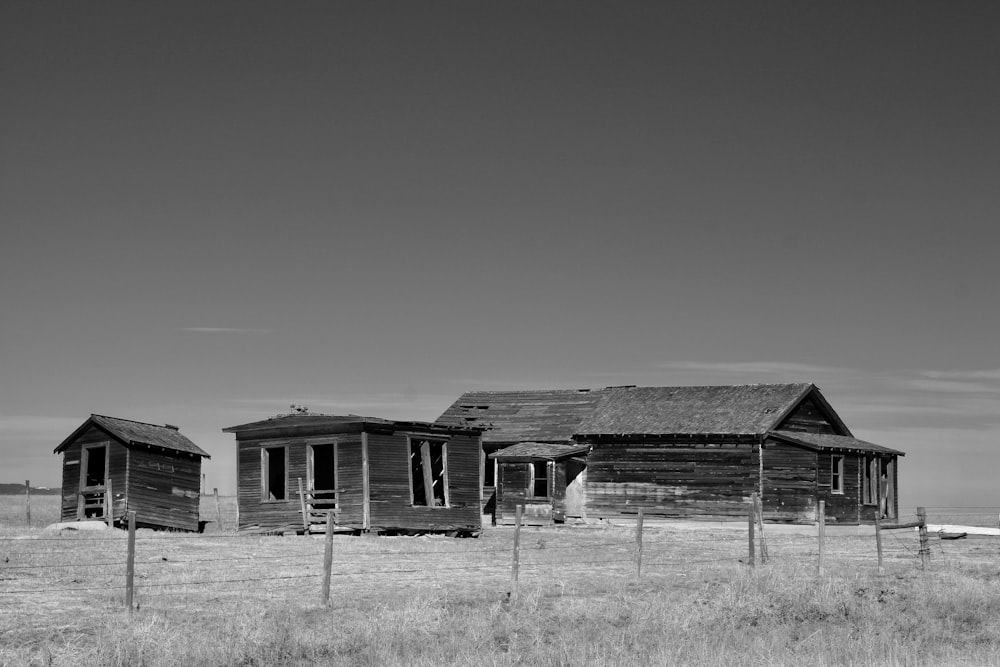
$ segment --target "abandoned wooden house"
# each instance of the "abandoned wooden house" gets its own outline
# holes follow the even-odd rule
[[[876,516],[895,517],[898,511],[898,451],[856,439],[814,384],[760,385],[687,387],[617,387],[576,393],[588,398],[573,415],[572,434],[548,442],[568,449],[524,445],[490,453],[497,465],[496,516],[501,523],[510,522],[514,505],[521,504],[532,523],[580,518],[587,520],[635,516],[640,506],[647,516],[678,519],[743,519],[751,493],[760,494],[765,520],[795,523],[814,522],[819,499],[825,501],[827,521],[845,524],[872,523]],[[484,443],[504,442],[504,427],[528,418],[543,422],[549,417],[538,392],[478,392],[462,396],[439,420],[443,425],[460,421],[485,426]],[[573,394],[564,391],[543,393],[560,405]],[[574,483],[572,502],[565,501],[564,490]],[[574,470],[568,462],[583,462],[583,470]],[[565,411],[556,412],[565,425]]]
[[[157,425],[94,414],[55,448],[54,453],[63,455],[61,520],[65,521],[86,520],[121,522],[129,511],[135,511],[137,526],[195,531],[199,528],[201,461],[210,456],[171,425]]]
[[[355,532],[439,532],[469,534],[481,531],[481,460],[483,456],[479,430],[368,417],[321,415],[295,410],[287,414],[222,430],[237,437],[237,488],[240,530],[317,532],[325,530],[328,515],[334,518],[333,530]]]

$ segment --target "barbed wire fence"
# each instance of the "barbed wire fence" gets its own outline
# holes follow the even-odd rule
[[[134,530],[134,515],[129,531],[107,530],[96,533],[0,535],[0,606],[29,608],[67,601],[90,607],[156,609],[279,596],[314,601],[323,606],[360,583],[391,587],[474,585],[513,602],[522,583],[559,586],[583,572],[625,582],[690,575],[695,569],[751,567],[773,563],[793,563],[819,571],[832,566],[883,568],[885,563],[915,569],[933,563],[952,565],[994,563],[1000,554],[997,539],[978,540],[972,546],[950,542],[943,533],[929,531],[926,509],[879,526],[877,533],[824,535],[823,521],[792,533],[759,521],[760,514],[751,504],[746,528],[709,526],[687,530],[645,526],[642,512],[637,513],[634,531],[630,528],[559,527],[542,529],[517,525],[512,529],[493,529],[490,538],[473,541],[444,538],[343,538],[332,535],[287,537],[236,533],[190,534]],[[949,516],[934,510],[934,520]]]

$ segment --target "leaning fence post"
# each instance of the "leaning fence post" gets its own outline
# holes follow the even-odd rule
[[[298,489],[302,519],[305,534],[309,534],[310,531],[309,518],[307,514],[302,478],[298,478]]]
[[[636,527],[636,549],[635,554],[636,576],[637,580],[641,578],[642,552],[643,548],[642,540],[643,536],[643,509],[639,507],[638,511]]]
[[[755,566],[755,516],[755,505],[756,493],[751,493],[748,515],[748,562],[751,567]]]
[[[818,539],[818,572],[821,576],[824,571],[824,553],[825,531],[825,501],[819,499],[817,513]]]
[[[515,525],[513,549],[513,555],[511,575],[511,590],[509,594],[509,598],[512,602],[516,599],[518,588],[519,560],[519,544],[523,505],[517,505],[515,509]]]
[[[324,562],[324,572],[322,593],[323,607],[329,606],[330,586],[332,571],[333,530],[334,523],[332,511],[328,511],[325,539]]]
[[[29,529],[31,525],[30,498],[30,481],[26,479],[25,484],[25,496],[26,502],[25,506],[26,514],[26,524]]]
[[[922,569],[927,566],[929,559],[929,546],[926,522],[926,511],[924,507],[917,507],[919,539],[920,544],[919,549],[919,553]]]
[[[133,611],[134,587],[135,536],[136,526],[135,528],[136,513],[133,509],[128,512],[128,533],[127,552],[126,575],[126,599],[125,603],[130,615]]]
[[[876,515],[874,524],[875,528],[875,532],[877,552],[877,570],[879,575],[883,575],[883,554],[880,518]]]

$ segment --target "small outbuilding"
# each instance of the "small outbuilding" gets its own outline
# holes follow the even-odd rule
[[[202,459],[210,456],[171,425],[158,425],[94,414],[55,448],[54,453],[63,455],[61,521],[102,520],[110,523],[123,521],[129,511],[135,511],[137,526],[194,531],[198,531]]]
[[[318,532],[326,529],[326,516],[334,516],[334,530],[349,532],[434,532],[474,534],[481,530],[481,468],[483,455],[480,430],[358,416],[315,415],[296,408],[292,413],[224,429],[237,437],[237,484],[240,530]]]

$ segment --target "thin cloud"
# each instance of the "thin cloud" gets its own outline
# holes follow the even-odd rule
[[[243,328],[213,327],[186,327],[179,329],[182,331],[200,333],[223,333],[246,334],[266,334],[271,332],[271,330],[265,329]]]
[[[1000,381],[1000,369],[980,369],[982,370],[960,371],[921,371],[921,375],[928,378],[937,379],[957,379],[980,380],[995,380]]]
[[[677,361],[660,363],[656,366],[662,369],[710,373],[717,374],[724,373],[761,376],[788,375],[808,376],[838,374],[844,373],[846,369],[841,368],[791,362],[770,361],[729,363],[713,362],[694,362]]]

